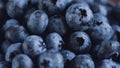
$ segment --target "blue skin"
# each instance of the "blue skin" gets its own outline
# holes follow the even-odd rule
[[[70,68],[95,68],[94,62],[93,61],[91,57],[89,56],[91,55],[85,54],[80,54],[82,55],[78,55],[70,62],[72,62],[70,66],[72,67]]]
[[[95,16],[94,17],[93,21],[90,22],[90,26],[91,25],[88,30],[88,33],[92,40],[92,41],[96,42],[100,42],[105,40],[109,40],[113,35],[113,33],[114,33],[112,28],[109,24],[108,20],[104,17],[98,13],[93,15]]]
[[[15,44],[11,44],[7,49],[5,56],[5,60],[9,62],[11,62],[13,58],[17,55],[22,53],[22,43],[13,43]]]
[[[64,64],[63,57],[60,53],[53,50],[51,50],[46,52],[45,52],[39,56],[38,61],[39,67],[37,68],[64,68]]]
[[[10,68],[10,63],[9,63],[5,61],[0,61],[0,68]]]
[[[63,12],[66,8],[73,0],[43,0],[39,1],[39,6],[40,10],[41,8],[45,10],[49,15],[52,15],[57,14]],[[56,13],[56,11],[57,11],[57,12]]]
[[[14,18],[18,18],[22,16],[23,16],[24,13],[26,8],[27,8],[29,0],[10,0],[12,1],[8,1],[7,4],[7,8],[6,8],[8,16]]]
[[[99,59],[104,58],[113,58],[113,56],[114,56],[118,57],[119,55],[120,47],[120,43],[117,41],[103,41],[101,44],[96,46],[94,50],[95,54],[95,56],[96,54]]]
[[[56,32],[63,36],[64,35],[66,34],[67,30],[66,22],[64,18],[60,15],[55,15],[51,17],[48,25],[47,30],[50,32]]]
[[[11,42],[15,42],[13,43],[18,42],[23,42],[24,40],[28,35],[28,34],[23,26],[16,25],[11,27],[5,32],[5,35],[6,39],[10,41]]]
[[[73,4],[67,9],[66,13],[65,17],[66,15],[66,19],[67,23],[71,29],[76,30],[80,30],[81,29],[81,25],[87,25],[90,20],[91,22],[92,17],[93,19],[93,14],[87,3],[83,2],[78,3]]]
[[[61,36],[57,33],[53,32],[53,33],[48,34],[46,38],[45,39],[46,46],[48,50],[50,49],[61,50],[63,46],[64,42]]]
[[[7,49],[11,44],[12,43],[7,40],[5,40],[4,42],[3,40],[0,50],[1,48],[2,53],[4,53],[5,54],[7,50]]]
[[[112,25],[113,30],[115,31],[115,35],[116,35],[118,41],[120,42],[120,26],[118,25]]]
[[[75,32],[71,34],[69,41],[69,48],[74,51],[78,53],[85,53],[89,51],[91,46],[91,41],[88,35],[84,32],[83,32],[77,31],[79,32]]]
[[[111,59],[105,59],[103,60],[96,65],[97,68],[119,68],[120,66],[120,64],[117,63]]]
[[[94,3],[90,5],[90,7],[94,14],[95,13],[100,13],[106,16],[108,12],[107,11],[107,7],[101,4],[97,3]]]
[[[74,57],[75,59],[76,54],[75,56],[74,52],[67,50],[62,50],[61,53],[63,55],[64,61],[65,63],[70,62]]]
[[[29,36],[28,36],[23,43],[22,47],[23,45],[23,49],[24,53],[28,55],[33,58],[37,56],[46,51],[46,46],[43,40],[40,36],[33,35]]]
[[[9,28],[15,25],[19,25],[19,22],[15,19],[11,19],[7,20],[3,26],[3,30],[5,31]]]
[[[33,66],[33,62],[32,61],[27,55],[23,54],[18,54],[20,55],[15,56],[13,60],[12,61],[12,68],[35,68]]]
[[[29,32],[30,31],[34,34],[38,34],[39,35],[44,32],[48,24],[48,17],[46,13],[44,11],[40,10],[37,10],[35,11],[31,14],[29,19],[27,23],[27,27],[29,28]]]

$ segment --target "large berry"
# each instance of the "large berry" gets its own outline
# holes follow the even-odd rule
[[[68,5],[73,1],[71,0],[39,0],[39,7],[45,10],[48,14],[53,15],[53,14],[57,14],[65,10]]]
[[[81,29],[80,26],[83,25],[87,25],[89,21],[93,18],[93,14],[87,3],[83,2],[79,2],[81,3],[76,3],[72,5],[67,9],[66,14],[66,19],[67,23],[69,26],[71,28],[75,30],[77,30]]]
[[[40,34],[44,32],[48,24],[48,17],[46,13],[42,10],[37,10],[35,11],[31,14],[29,19],[27,23],[27,26],[32,33],[36,34]]]
[[[89,36],[84,32],[83,32],[77,31],[79,32],[75,32],[71,34],[69,41],[69,46],[68,44],[69,48],[78,53],[83,53],[88,52],[91,46],[91,42]]]
[[[52,16],[50,19],[47,30],[50,32],[56,32],[63,36],[64,35],[66,34],[67,30],[66,22],[64,18],[65,17],[63,17],[60,15],[54,15],[56,16]]]
[[[60,53],[53,50],[49,50],[51,51],[48,51],[40,55],[38,60],[39,68],[64,68],[64,64],[63,57]]]
[[[46,45],[47,49],[51,49],[60,50],[62,49],[64,43],[62,37],[57,33],[52,33],[48,34],[48,35],[45,40]]]
[[[12,42],[23,42],[24,40],[28,35],[28,34],[23,26],[16,25],[11,27],[5,32],[5,35],[6,39]]]
[[[22,43],[13,43],[15,44],[11,44],[8,48],[5,55],[5,60],[11,62],[13,58],[17,55],[22,53]]]
[[[33,62],[32,61],[28,56],[23,54],[18,54],[20,55],[15,56],[13,60],[12,61],[12,68],[33,68]]]
[[[35,57],[46,51],[46,46],[43,40],[40,36],[32,35],[30,36],[29,36],[24,40],[23,45],[23,49],[24,53],[28,55],[33,58],[34,57]]]
[[[102,58],[112,58],[112,56],[114,56],[118,57],[120,50],[120,45],[118,41],[103,41],[101,44],[96,46],[95,49],[95,50],[97,57]]]
[[[77,55],[72,61],[71,66],[70,64],[71,68],[95,68],[94,62],[93,61],[91,57],[89,56],[91,55],[83,54],[81,55]]]

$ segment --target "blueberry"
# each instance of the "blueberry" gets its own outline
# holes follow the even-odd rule
[[[39,0],[39,8],[41,8],[45,10],[48,14],[52,15],[60,13],[65,10],[68,5],[73,1],[71,0]]]
[[[80,26],[83,25],[88,25],[88,22],[91,21],[92,17],[93,19],[93,14],[87,3],[83,2],[79,2],[81,3],[76,3],[72,5],[67,9],[66,13],[65,17],[66,15],[66,19],[67,23],[71,29],[72,28],[73,30],[77,30],[81,29]]]
[[[4,53],[5,54],[7,50],[7,49],[11,44],[12,43],[7,40],[5,40],[4,42],[3,40],[0,50],[1,48],[2,53]]]
[[[15,44],[11,44],[8,48],[5,55],[5,60],[9,62],[11,62],[13,58],[17,55],[22,53],[22,43],[13,43]]]
[[[46,51],[46,46],[43,40],[40,36],[32,35],[30,36],[29,36],[24,40],[23,45],[23,49],[24,53],[28,55],[33,58],[37,56]]]
[[[98,13],[96,14],[94,14],[94,18],[92,22],[90,22],[91,25],[88,30],[88,33],[93,41],[96,42],[104,41],[105,40],[109,40],[113,35],[113,30],[111,26],[109,24],[108,20],[100,14]]]
[[[70,62],[74,57],[75,59],[76,54],[75,56],[74,52],[67,50],[62,50],[61,53],[63,56],[65,64],[66,62]]]
[[[47,28],[49,32],[56,32],[63,36],[64,35],[66,34],[67,30],[66,26],[67,28],[66,23],[66,22],[64,18],[60,15],[55,15],[51,17],[48,25],[48,28]]]
[[[48,17],[46,13],[44,11],[40,10],[37,10],[35,11],[31,14],[29,19],[27,23],[27,26],[32,33],[36,34],[40,34],[44,32],[48,24]]]
[[[115,32],[115,33],[117,36],[118,41],[120,42],[120,26],[118,25],[112,25],[112,27]]]
[[[5,61],[1,61],[0,64],[0,68],[11,68],[10,65],[11,64]]]
[[[27,55],[23,54],[18,54],[20,55],[15,56],[13,60],[12,61],[12,68],[33,68],[33,62],[32,61]]]
[[[5,35],[6,39],[12,42],[23,42],[24,40],[28,35],[28,34],[23,26],[20,26],[16,25],[11,27],[5,32]]]
[[[64,64],[63,57],[60,53],[53,50],[52,50],[45,52],[39,56],[38,60],[39,68],[64,68]]]
[[[70,66],[72,67],[70,68],[95,68],[95,67],[94,63],[92,59],[89,55],[85,54],[81,54],[83,55],[78,55],[70,62],[72,62]]]
[[[9,0],[7,3],[7,9],[6,7],[7,13],[9,16],[9,17],[16,18],[23,16],[26,8],[27,8],[29,0]]]
[[[62,37],[57,33],[53,32],[53,33],[48,34],[46,38],[45,37],[45,41],[47,49],[51,49],[60,50],[62,49],[64,43]]]
[[[111,59],[105,59],[101,61],[96,65],[96,68],[119,68],[118,63],[117,63]]]
[[[106,16],[108,12],[107,11],[107,7],[103,5],[98,3],[95,3],[90,5],[91,9],[93,12],[94,13],[100,13]]]
[[[35,8],[31,8],[32,9],[28,9],[26,12],[24,17],[26,22],[29,20],[30,16],[35,10]],[[33,1],[34,1],[35,0],[33,0]]]
[[[77,31],[79,32],[75,32],[71,34],[69,41],[68,47],[74,51],[78,53],[84,53],[88,52],[91,46],[91,41],[88,35],[84,32],[83,32]]]
[[[7,20],[3,26],[3,30],[5,31],[9,28],[15,25],[19,25],[19,22],[15,19],[11,19]]]
[[[96,46],[94,52],[95,50],[95,52],[97,56],[97,57],[102,58],[113,58],[114,56],[117,57],[119,56],[120,49],[120,45],[118,41],[113,41],[109,40],[111,41],[104,41],[99,45]]]

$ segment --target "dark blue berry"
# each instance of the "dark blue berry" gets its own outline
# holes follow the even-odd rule
[[[29,19],[27,23],[27,27],[29,28],[29,32],[30,31],[34,34],[40,34],[44,32],[48,24],[48,17],[46,13],[43,11],[41,10],[37,10],[35,11],[31,14]]]
[[[91,46],[91,41],[88,35],[84,32],[81,32],[80,31],[72,33],[69,40],[69,44],[68,47],[74,51],[80,53],[85,53],[89,51]]]
[[[64,43],[62,37],[57,33],[51,33],[49,34],[48,34],[45,40],[46,45],[47,49],[51,49],[60,50],[62,49]]]
[[[28,34],[23,26],[20,26],[16,25],[11,27],[5,32],[5,35],[6,39],[10,41],[11,42],[23,42],[24,40],[28,35]]]
[[[94,63],[92,59],[89,55],[85,54],[81,54],[83,55],[77,55],[72,61],[71,66],[70,64],[71,68],[95,68],[95,67]]]
[[[64,68],[64,64],[63,57],[60,53],[52,50],[45,52],[39,56],[38,60],[39,68]]]
[[[37,56],[46,51],[46,46],[43,40],[40,36],[32,35],[30,36],[29,36],[24,40],[23,45],[23,49],[24,53],[28,55],[33,58]]]
[[[56,32],[63,36],[64,35],[67,33],[67,29],[66,22],[64,18],[65,17],[63,17],[60,15],[54,15],[56,16],[52,16],[50,19],[47,30],[50,32]]]
[[[33,62],[32,61],[27,55],[23,54],[18,54],[20,55],[16,55],[12,61],[12,68],[33,68]]]
[[[80,30],[81,29],[80,26],[83,25],[87,25],[89,21],[93,18],[93,14],[87,3],[83,2],[79,2],[81,3],[76,3],[72,5],[67,9],[66,14],[66,19],[67,23],[71,29],[72,28],[74,30]]]
[[[120,45],[118,41],[103,41],[101,44],[96,46],[95,49],[95,50],[97,57],[102,58],[113,58],[114,56],[118,57],[119,55],[120,49]]]
[[[62,50],[61,53],[63,55],[64,61],[65,63],[70,62],[74,57],[75,59],[76,54],[75,56],[74,52],[67,50]]]
[[[17,55],[22,53],[22,43],[13,43],[15,44],[11,44],[8,48],[5,55],[5,60],[9,62],[11,62],[13,58]]]

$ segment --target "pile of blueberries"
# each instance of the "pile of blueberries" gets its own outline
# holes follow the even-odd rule
[[[114,2],[107,0],[0,0],[0,68],[120,68],[120,3],[115,4]]]

